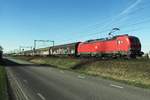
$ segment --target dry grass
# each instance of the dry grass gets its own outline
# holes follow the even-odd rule
[[[45,64],[54,66],[59,68],[66,69],[70,69],[72,65],[73,67],[77,62],[78,64],[79,60],[72,59],[62,58],[43,58],[45,59],[41,58],[37,58],[39,59],[33,59],[29,61],[39,64]]]
[[[82,71],[82,72],[94,75],[99,75],[103,77],[111,78],[115,80],[123,81],[127,82],[131,84],[134,84],[138,86],[145,87],[150,87],[150,61],[148,60],[130,60],[132,61],[124,60],[115,60],[111,61],[98,61],[94,62],[87,66],[88,65],[86,65],[79,70]]]
[[[69,69],[73,70],[87,74],[99,76],[107,78],[124,82],[134,85],[142,87],[150,88],[150,60],[143,59],[125,60],[118,59],[110,60],[85,60],[69,58],[68,60],[68,58],[44,57],[20,57],[21,59],[25,59],[35,63],[41,64],[45,64],[52,65],[52,66],[64,69]]]

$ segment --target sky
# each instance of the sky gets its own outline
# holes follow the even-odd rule
[[[19,49],[19,46],[33,46],[33,40],[54,40],[56,45],[80,41],[83,41],[91,39],[102,38],[107,37],[112,28],[117,27],[121,29],[113,35],[123,34],[127,34],[137,36],[140,40],[142,44],[142,51],[146,52],[150,51],[150,12],[149,14],[150,8],[150,0],[0,0],[0,44],[4,49],[5,52],[15,51],[13,50]],[[51,46],[53,43],[37,43],[37,47]]]

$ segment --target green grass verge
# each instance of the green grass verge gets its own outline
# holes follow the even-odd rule
[[[150,88],[150,60],[142,59],[123,60],[119,59],[109,60],[86,60],[78,59],[68,58],[44,57],[18,57],[38,64],[43,64],[52,65],[53,67],[57,67],[62,69],[73,70],[82,73],[91,75],[98,76],[109,79],[116,80],[121,82],[130,84],[135,86],[147,88]]]
[[[7,88],[6,77],[6,73],[4,67],[0,66],[0,100],[8,100],[7,93]]]

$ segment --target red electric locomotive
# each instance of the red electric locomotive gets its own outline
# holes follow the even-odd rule
[[[79,56],[83,56],[81,55],[88,56],[86,55],[93,56],[102,56],[100,57],[106,56],[119,57],[117,56],[122,57],[130,57],[134,58],[138,56],[142,56],[143,53],[141,51],[141,45],[140,41],[137,37],[133,36],[125,35],[119,35],[108,39],[108,38],[92,40],[89,40],[85,42],[80,43],[78,46],[77,51]]]

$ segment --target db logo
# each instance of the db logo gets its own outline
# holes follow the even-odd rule
[[[99,46],[95,46],[95,49],[99,48],[97,47]]]

